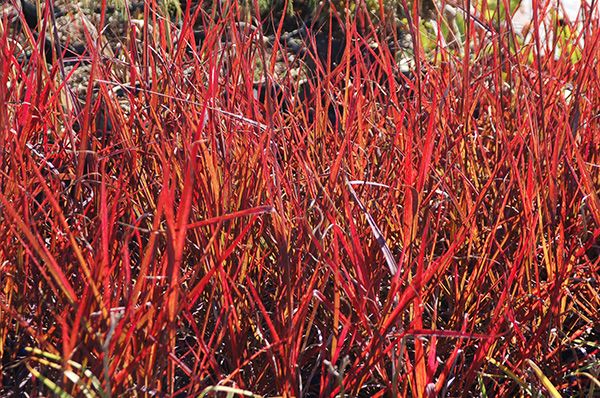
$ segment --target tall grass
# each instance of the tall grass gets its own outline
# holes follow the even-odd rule
[[[204,38],[197,50],[189,10],[180,29],[156,12],[160,6],[149,0],[144,11],[146,26],[131,25],[119,51],[109,57],[91,35],[87,44],[90,74],[86,95],[78,99],[69,85],[70,73],[58,61],[48,64],[38,49],[27,60],[5,18],[0,41],[0,353],[2,357],[2,391],[81,396],[187,396],[235,392],[271,396],[510,396],[546,394],[585,396],[598,391],[599,260],[594,251],[600,237],[600,93],[598,20],[591,20],[552,43],[535,39],[524,44],[494,12],[482,13],[487,30],[467,16],[461,50],[442,46],[425,52],[415,13],[407,21],[414,34],[412,56],[417,70],[402,75],[388,42],[357,18],[342,21],[347,46],[341,61],[332,67],[316,57],[314,34],[308,37],[310,51],[303,60],[293,59],[282,44],[271,54],[259,29],[235,23],[239,10],[231,3],[227,14],[204,19]],[[315,63],[315,70],[305,84],[275,70],[278,51],[290,69],[300,62]],[[255,94],[257,67],[265,86],[259,99]]]

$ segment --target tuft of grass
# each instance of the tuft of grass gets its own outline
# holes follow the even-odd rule
[[[563,396],[593,394],[597,389],[600,261],[594,251],[600,237],[600,117],[600,76],[597,69],[600,28],[596,19],[561,30],[560,39],[544,43],[534,29],[533,40],[518,40],[509,23],[497,23],[497,14],[482,11],[480,24],[467,16],[459,49],[446,45],[440,33],[428,47],[414,15],[406,19],[412,47],[399,46],[397,37],[387,37],[364,9],[339,23],[345,45],[334,63],[330,41],[321,42],[323,32],[307,31],[305,53],[288,50],[279,28],[268,41],[259,27],[238,23],[239,11],[216,16],[196,8],[179,23],[160,17],[161,2],[148,1],[144,26],[129,22],[126,35],[111,56],[89,34],[83,64],[68,70],[57,56],[48,64],[39,45],[45,37],[31,34],[23,46],[3,16],[0,45],[0,355],[2,359],[0,395],[18,391],[66,396],[110,396],[238,394],[242,396],[512,396],[546,391]],[[70,85],[74,73],[89,69],[86,90],[78,97]],[[288,71],[296,68],[310,69],[301,83]],[[404,56],[414,68],[406,72],[396,60]],[[536,26],[553,23],[539,15]]]

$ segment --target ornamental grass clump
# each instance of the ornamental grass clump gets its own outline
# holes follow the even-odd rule
[[[460,48],[446,45],[440,33],[437,46],[426,50],[417,15],[407,20],[410,46],[382,34],[365,13],[339,22],[344,44],[336,62],[331,62],[331,45],[310,29],[300,36],[303,51],[292,51],[283,28],[266,35],[257,25],[239,24],[233,12],[210,19],[202,8],[182,7],[182,21],[161,17],[161,4],[149,0],[144,8],[145,25],[132,22],[110,56],[90,34],[80,63],[66,68],[56,55],[47,63],[42,47],[43,33],[29,34],[26,43],[4,15],[0,32],[0,314],[1,396],[20,393],[67,396],[299,396],[594,396],[599,390],[599,336],[600,148],[599,20],[565,27],[560,40],[542,42],[535,32],[532,40],[519,39],[510,25],[509,5],[479,13],[479,22],[466,15]],[[86,70],[84,91],[72,86],[72,79]],[[553,22],[540,16],[534,26]]]

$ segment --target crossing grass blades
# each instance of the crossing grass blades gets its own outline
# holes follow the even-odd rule
[[[364,4],[343,15],[329,2],[320,23],[286,25],[276,18],[246,23],[237,2],[226,3],[226,14],[183,3],[180,19],[167,17],[161,4],[148,0],[135,17],[122,10],[126,35],[109,44],[113,57],[90,35],[67,69],[56,40],[51,59],[42,50],[52,10],[47,2],[35,24],[19,11],[20,31],[3,14],[0,35],[0,395],[117,396],[263,396],[268,397],[595,396],[599,390],[599,339],[600,135],[599,25],[593,17],[578,26],[558,25],[561,40],[526,42],[511,30],[508,3],[479,12],[495,28],[483,31],[467,18],[460,50],[439,38],[434,49],[424,50],[418,12],[411,12],[401,26],[383,29]],[[81,69],[88,72],[87,89],[77,94],[70,81]],[[112,14],[104,0],[98,4],[97,32]],[[398,45],[398,31],[406,31],[412,45]],[[32,40],[19,42],[25,28]]]

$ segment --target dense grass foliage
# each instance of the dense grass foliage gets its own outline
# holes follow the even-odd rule
[[[1,396],[21,391],[66,396],[223,396],[227,393],[306,397],[327,396],[592,396],[599,391],[600,153],[600,26],[592,18],[577,26],[538,17],[527,41],[515,35],[506,16],[480,7],[477,20],[467,16],[459,46],[445,46],[444,29],[434,40],[439,44],[426,51],[418,13],[412,11],[405,22],[413,49],[399,50],[397,30],[380,31],[360,8],[337,23],[346,44],[335,63],[311,30],[305,35],[306,52],[290,52],[279,28],[270,42],[256,26],[236,23],[241,12],[232,1],[228,13],[209,18],[206,11],[185,6],[181,25],[160,16],[160,6],[149,0],[142,12],[147,24],[128,21],[127,35],[116,51],[90,32],[80,68],[64,67],[59,53],[47,64],[40,36],[24,26],[22,36],[3,17],[0,41],[0,316]],[[82,67],[90,77],[79,96],[69,82]],[[537,26],[554,28],[556,40],[541,41]],[[408,59],[412,70],[403,72],[399,64]]]

